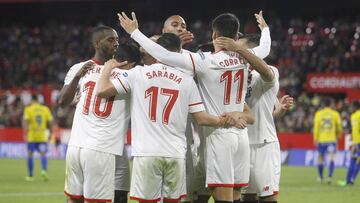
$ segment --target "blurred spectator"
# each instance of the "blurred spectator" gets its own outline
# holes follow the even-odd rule
[[[272,49],[270,55],[266,58],[267,62],[279,68],[280,76],[280,92],[289,94],[295,98],[295,107],[283,118],[276,121],[279,132],[311,132],[313,114],[321,105],[321,95],[307,93],[304,88],[306,74],[312,72],[358,72],[360,65],[360,24],[357,20],[345,19],[329,20],[320,18],[315,21],[308,21],[298,18],[283,20],[278,18],[268,19],[272,40]],[[0,90],[4,90],[0,94],[0,127],[20,127],[21,110],[27,103],[26,99],[29,92],[15,95],[4,91],[15,87],[22,89],[37,88],[43,84],[47,84],[57,89],[61,87],[66,73],[71,65],[90,58],[93,53],[89,44],[89,35],[92,27],[78,24],[60,24],[52,22],[40,27],[34,27],[15,24],[9,27],[0,27]],[[194,51],[199,44],[208,42],[211,38],[211,30],[208,22],[196,20],[188,23],[188,30],[194,33],[195,40],[184,48]],[[71,127],[73,112],[73,108],[58,109],[56,103],[51,103],[53,112],[57,115],[59,127]],[[345,130],[349,116],[349,105],[342,95],[335,95],[334,106],[341,114],[344,121],[343,126]],[[142,21],[140,27],[147,36],[161,33],[162,22]],[[254,21],[244,22],[242,30],[246,32],[259,32]],[[53,91],[51,97],[54,102],[58,92]]]

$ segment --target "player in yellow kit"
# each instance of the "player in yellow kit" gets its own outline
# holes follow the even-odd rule
[[[353,112],[351,115],[352,138],[352,148],[350,164],[348,168],[346,179],[346,181],[339,181],[338,185],[343,186],[351,185],[353,184],[360,169],[360,102],[358,101],[354,101],[353,104]]]
[[[43,180],[46,181],[48,180],[47,169],[47,159],[46,155],[47,151],[47,144],[48,138],[46,134],[46,130],[49,129],[51,136],[52,132],[52,124],[53,118],[51,113],[48,107],[39,103],[36,95],[32,95],[32,99],[31,104],[24,109],[23,120],[23,127],[25,139],[27,143],[28,156],[27,161],[28,171],[28,175],[24,180],[30,181],[34,181],[33,172],[34,164],[33,155],[34,151],[38,151],[41,156],[41,162],[42,168],[41,175]]]
[[[340,115],[337,111],[331,109],[331,100],[327,97],[324,101],[324,108],[320,109],[315,113],[313,133],[315,146],[317,146],[318,154],[318,165],[319,181],[323,182],[323,178],[324,158],[326,153],[328,153],[330,162],[329,165],[329,172],[327,182],[330,183],[333,175],[335,164],[334,166],[334,161],[337,145],[336,147],[337,140],[341,138],[342,134],[342,129]]]

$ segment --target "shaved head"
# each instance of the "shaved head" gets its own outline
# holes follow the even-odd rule
[[[163,29],[162,32],[165,33],[171,33],[178,34],[187,30],[186,23],[184,19],[181,16],[177,15],[173,15],[169,17],[168,17],[164,23]]]

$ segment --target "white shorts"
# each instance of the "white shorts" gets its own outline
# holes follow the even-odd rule
[[[207,137],[206,179],[206,183],[208,187],[240,187],[247,186],[249,181],[250,165],[250,154],[249,141],[247,133],[247,129],[240,130],[242,129],[232,128],[226,129],[220,128],[222,129],[217,129],[213,132]]]
[[[64,192],[71,198],[83,198],[87,201],[93,201],[111,202],[114,196],[115,161],[115,155],[107,153],[73,146],[69,146],[67,150],[66,159],[65,184]]]
[[[164,201],[178,201],[182,198],[186,196],[186,186],[185,163],[185,159],[172,158],[158,157],[134,157],[133,164],[133,170],[131,182],[132,182],[130,192],[130,199],[147,202],[155,202],[160,201],[163,196]]]
[[[279,186],[281,167],[281,158],[279,142],[269,142],[271,143],[258,144],[254,144],[250,145],[251,153],[251,160],[250,179],[249,186],[243,189],[242,193],[248,194],[255,193],[262,197],[273,195],[279,193]]]
[[[116,155],[115,164],[115,190],[128,191],[130,191],[130,169],[128,157],[126,148],[124,147],[123,155],[122,156],[118,155]]]

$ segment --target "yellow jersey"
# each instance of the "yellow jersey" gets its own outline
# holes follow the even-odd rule
[[[358,110],[352,114],[351,113],[351,118],[352,134],[352,140],[353,144],[360,144],[360,110]]]
[[[337,138],[336,139],[336,135],[342,134],[342,129],[340,115],[338,112],[332,109],[327,107],[317,111],[315,114],[314,121],[314,126],[313,131],[314,141],[321,143],[336,142]]]
[[[37,103],[33,103],[25,108],[24,111],[23,118],[28,124],[27,141],[30,142],[46,142],[47,140],[46,131],[48,122],[53,120],[52,114],[47,106]]]

